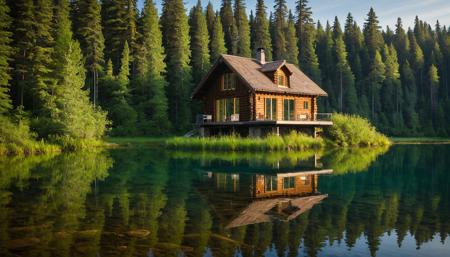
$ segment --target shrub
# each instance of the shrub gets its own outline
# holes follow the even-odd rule
[[[27,155],[40,154],[60,151],[59,147],[55,145],[45,143],[45,142],[36,140],[36,135],[31,132],[26,119],[22,119],[15,122],[8,118],[4,116],[0,116],[0,155]]]
[[[377,146],[385,146],[390,145],[389,139],[385,136],[377,131],[375,127],[366,119],[355,115],[334,114],[332,118],[333,125],[325,130],[325,136],[335,144],[339,146],[360,146],[364,147]]]

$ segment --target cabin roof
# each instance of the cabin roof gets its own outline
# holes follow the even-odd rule
[[[287,221],[294,219],[303,213],[309,210],[317,204],[318,204],[323,200],[329,196],[325,194],[318,194],[320,195],[306,196],[294,198],[278,198],[272,199],[260,200],[253,202],[226,226],[227,229],[254,224],[266,222],[270,222],[274,217],[271,211],[274,207],[281,203],[285,202],[289,202],[291,206],[295,208],[293,212],[288,214],[283,218]]]
[[[285,61],[276,61],[267,63],[263,65],[259,63],[256,59],[223,54],[215,63],[206,76],[202,80],[195,89],[192,95],[193,99],[200,95],[203,88],[207,85],[211,75],[220,65],[225,64],[230,69],[237,74],[240,79],[254,92],[261,92],[285,94],[305,95],[316,96],[327,96],[327,93],[308,77],[298,68],[296,66]],[[284,65],[293,73],[290,77],[290,87],[279,87],[264,73],[266,72],[273,71]]]

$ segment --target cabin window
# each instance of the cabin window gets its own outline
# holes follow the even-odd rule
[[[277,79],[278,86],[282,87],[286,87],[287,85],[286,81],[286,77],[282,74],[278,74]]]
[[[234,90],[236,87],[236,77],[234,73],[225,73],[223,76],[223,82],[222,89],[225,90]]]
[[[275,191],[279,190],[277,188],[278,184],[277,177],[275,176],[265,176],[265,191],[267,192],[271,191]]]
[[[216,175],[216,181],[217,189],[222,192],[238,192],[239,190],[239,174],[219,173],[217,174]]]
[[[239,108],[240,103],[239,98],[223,98],[225,99],[220,99],[216,100],[216,120],[217,122],[230,121],[238,121],[232,119],[240,119],[235,115],[239,115],[240,111],[240,106]]]
[[[294,99],[284,99],[284,107],[283,112],[284,116],[284,120],[294,120],[295,114],[295,107],[294,109],[295,104],[294,103]]]
[[[291,189],[295,188],[295,177],[284,177],[283,180],[283,189]]]
[[[303,108],[307,110],[308,108],[309,110],[309,102],[308,101],[304,101],[304,105]]]
[[[265,101],[265,119],[268,120],[277,120],[277,99],[275,98],[266,98]]]

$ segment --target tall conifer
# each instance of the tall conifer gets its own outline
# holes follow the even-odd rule
[[[12,21],[11,17],[9,15],[10,9],[6,4],[5,0],[0,0],[0,115],[1,115],[7,112],[12,108],[11,99],[9,93],[10,90],[9,85],[11,77],[9,67],[10,59],[12,51],[13,50],[10,44],[12,40],[12,34],[10,30],[10,26]]]
[[[233,14],[232,4],[232,0],[222,0],[222,5],[220,11],[221,23],[222,23],[225,41],[225,44],[229,54],[236,54],[237,52],[237,46],[238,38],[237,26],[236,21]]]
[[[299,52],[298,47],[298,40],[296,34],[295,23],[293,13],[289,12],[286,29],[285,31],[286,45],[286,60],[289,62],[298,66],[298,56]]]
[[[237,45],[237,55],[245,57],[251,57],[250,38],[250,29],[246,11],[245,1],[239,0],[235,0],[234,13],[236,23],[238,40]]]
[[[274,59],[277,60],[286,59],[286,38],[285,34],[287,13],[288,12],[285,0],[276,0],[274,7],[272,36],[273,40],[272,44],[274,49],[273,52]]]
[[[297,23],[297,35],[299,42],[299,65],[306,74],[310,76],[313,81],[320,83],[321,81],[321,74],[318,61],[317,55],[315,51],[315,45],[316,41],[315,36],[314,26],[311,9],[308,5],[308,0],[298,0],[297,3],[296,10],[298,18]]]
[[[166,49],[167,79],[169,83],[168,87],[169,107],[169,118],[179,132],[184,131],[190,126],[191,118],[190,102],[189,98],[192,90],[192,82],[191,67],[189,66],[191,54],[190,50],[188,18],[182,0],[165,0],[163,3],[163,10],[161,18],[163,37],[163,43]]]
[[[224,35],[222,28],[221,20],[220,15],[218,12],[215,17],[215,19],[213,29],[211,36],[210,49],[211,47],[211,63],[213,63],[219,58],[221,54],[223,54],[227,53],[227,50],[225,46]]]
[[[254,22],[253,23],[253,31],[254,35],[253,44],[254,54],[258,48],[265,48],[266,60],[272,60],[272,47],[268,21],[266,11],[266,7],[263,0],[258,0],[257,2]]]
[[[192,55],[191,62],[193,70],[193,75],[194,83],[198,83],[204,75],[208,70],[210,66],[209,41],[209,37],[206,19],[204,15],[203,9],[201,4],[201,0],[198,0],[197,4],[194,10],[192,20],[193,25],[191,29],[191,49]]]

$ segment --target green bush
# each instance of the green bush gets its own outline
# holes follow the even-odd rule
[[[376,129],[367,119],[354,115],[334,114],[332,118],[333,125],[325,130],[325,137],[330,140],[334,144],[340,146],[359,146],[363,147],[380,146],[386,146],[392,144],[387,137],[377,131]]]
[[[3,116],[0,116],[0,155],[28,155],[41,154],[60,151],[60,148],[56,145],[48,144],[43,141],[36,140],[36,135],[31,132],[26,119],[23,119],[16,122],[13,121],[7,117]]]

